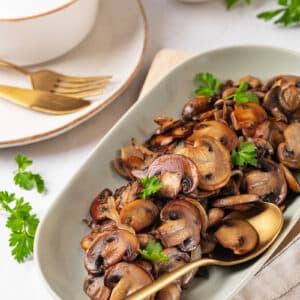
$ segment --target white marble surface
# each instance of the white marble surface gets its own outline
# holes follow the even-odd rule
[[[123,95],[98,115],[84,124],[61,136],[54,139],[23,147],[0,150],[0,189],[14,192],[18,195],[23,195],[32,205],[37,213],[41,217],[59,192],[64,186],[70,177],[84,161],[86,156],[109,129],[137,98],[141,86],[150,63],[156,52],[162,48],[174,48],[197,52],[203,51],[221,46],[243,44],[265,44],[286,47],[296,50],[300,48],[300,28],[278,28],[270,24],[260,21],[255,18],[256,13],[272,6],[275,1],[269,1],[253,0],[253,5],[249,7],[239,7],[229,13],[225,10],[222,0],[217,0],[199,4],[186,4],[171,0],[143,0],[149,23],[149,40],[147,53],[142,70],[135,81]],[[0,299],[7,300],[47,300],[51,299],[35,271],[34,261],[30,260],[23,264],[18,264],[12,259],[8,245],[8,231],[5,227],[5,218],[0,215]],[[45,196],[38,195],[34,192],[26,192],[15,187],[12,180],[12,173],[16,166],[13,159],[17,153],[24,153],[34,160],[33,169],[42,174],[45,179],[48,191]],[[22,126],[22,120],[18,118],[17,122]]]

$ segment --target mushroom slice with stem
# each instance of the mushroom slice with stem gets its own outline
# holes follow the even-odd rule
[[[259,163],[260,170],[255,169],[245,174],[245,183],[248,193],[258,195],[263,201],[270,202],[280,205],[285,200],[287,193],[287,186],[283,171],[279,165],[273,161],[269,159],[262,159]]]
[[[240,195],[235,195],[224,198],[216,199],[218,200],[213,201],[212,206],[218,208],[228,209],[239,210],[243,210],[241,211],[247,210],[258,204],[260,200],[259,196],[255,194],[242,194]]]
[[[159,215],[159,210],[153,201],[149,200],[138,199],[129,203],[123,207],[120,213],[121,222],[130,226],[133,227],[136,232],[139,232],[151,225],[156,220]]]
[[[187,146],[178,150],[179,153],[184,155],[192,160],[196,165],[199,171],[200,176],[198,185],[201,189],[210,191],[215,190],[222,187],[226,185],[230,179],[231,175],[231,161],[229,152],[227,148],[217,140],[212,137],[208,136],[201,136],[195,143],[195,147]]]
[[[208,97],[200,95],[192,99],[186,103],[184,107],[182,112],[182,116],[184,120],[190,120],[194,117],[200,114],[208,111],[214,107]]]
[[[277,151],[278,158],[282,164],[292,169],[300,169],[300,123],[297,122],[293,122],[286,128],[284,132],[285,142],[282,143],[278,146]]]
[[[201,124],[196,125],[194,133],[186,139],[189,142],[194,142],[203,136],[209,136],[214,138],[221,142],[229,151],[231,151],[237,147],[238,143],[238,139],[236,133],[228,126],[222,122],[218,121],[212,121],[214,120],[210,121],[206,121],[199,123]]]
[[[109,288],[104,285],[104,277],[102,276],[98,276],[88,275],[85,280],[84,282],[84,286],[83,288],[85,293],[89,296],[91,300],[109,300],[110,294],[111,292]]]
[[[180,191],[184,193],[189,193],[195,190],[198,184],[199,180],[199,175],[198,170],[196,166],[193,161],[186,157],[182,155],[174,154],[167,154],[159,157],[150,165],[145,175],[149,177],[158,176],[160,180],[162,185],[162,189],[160,191],[160,195],[167,198],[175,198]]]
[[[288,185],[291,190],[296,193],[300,193],[300,183],[298,179],[299,177],[299,173],[298,176],[294,176],[294,175],[287,167],[282,164],[280,164],[281,168],[282,168]]]
[[[141,267],[137,265],[132,263],[121,262],[107,269],[104,277],[104,281],[106,286],[112,289],[110,300],[124,300],[128,296],[136,291],[149,284],[153,281],[152,277],[146,270]],[[149,296],[144,300],[154,300],[154,296]]]
[[[164,207],[161,211],[160,217],[163,222],[161,226],[156,229],[157,235],[160,240],[165,248],[177,246],[183,251],[192,251],[199,245],[200,241],[201,222],[201,218],[200,213],[198,208],[189,202],[184,200],[173,200],[168,203]]]
[[[113,196],[109,196],[103,200],[96,198],[93,202],[90,208],[90,214],[93,219],[97,221],[101,221],[106,219],[110,219],[118,223],[120,222],[120,218],[118,212],[116,208],[115,198]]]
[[[253,250],[256,246],[259,240],[258,233],[252,225],[246,221],[241,219],[231,219],[223,222],[221,226],[217,230],[214,235],[218,241],[224,248],[231,249],[235,255],[244,255],[248,253]]]
[[[251,102],[249,103],[243,104],[239,104],[235,105],[235,109],[234,110],[231,114],[231,118],[233,126],[235,130],[246,129],[250,129],[254,128],[259,124],[263,123],[267,118],[267,114],[263,108],[262,107],[262,106],[256,103]]]
[[[131,261],[135,259],[138,253],[139,246],[139,242],[136,236],[126,230],[119,229],[111,232],[106,232],[100,233],[90,246],[86,252],[85,257],[85,266],[88,272],[92,274],[99,274],[103,273],[104,268],[106,268],[117,263],[122,260]]]
[[[181,298],[181,293],[182,291],[180,285],[175,283],[172,283],[170,284],[159,291],[156,297],[156,300],[180,300]]]

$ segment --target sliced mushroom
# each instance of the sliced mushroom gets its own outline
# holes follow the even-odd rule
[[[249,209],[256,205],[260,199],[258,195],[251,193],[253,194],[245,194],[230,196],[225,198],[221,198],[214,201],[213,200],[212,206],[219,208],[227,209],[240,210],[244,211]]]
[[[260,170],[253,170],[245,174],[245,182],[248,193],[258,195],[263,201],[275,203],[279,205],[285,200],[287,193],[287,186],[283,171],[278,164],[271,160],[267,159],[262,159],[259,164]]]
[[[225,214],[223,209],[217,208],[217,207],[215,208],[211,208],[208,212],[208,218],[209,226],[213,226],[219,223],[223,218]]]
[[[139,241],[140,247],[141,248],[146,248],[150,241],[155,240],[154,236],[152,234],[146,233],[140,233],[136,235]]]
[[[191,100],[185,105],[183,109],[182,114],[183,119],[188,120],[192,119],[195,116],[208,111],[209,110],[213,108],[213,107],[208,97],[200,95],[195,98]]]
[[[274,86],[274,84],[280,80],[285,80],[283,81],[291,82],[298,86],[300,86],[300,77],[295,75],[278,75],[266,80],[266,81],[263,85],[262,89],[266,91],[267,90],[271,89],[272,86]]]
[[[230,87],[226,89],[222,92],[222,98],[225,99],[230,96],[234,94],[236,92],[237,88],[235,87]]]
[[[234,126],[235,130],[256,128],[257,126],[258,125],[262,123],[267,119],[267,115],[264,109],[259,104],[250,102],[251,103],[242,104],[238,104],[236,105],[234,110],[231,114],[231,118],[233,126]]]
[[[256,89],[260,87],[261,87],[262,83],[259,79],[253,76],[247,75],[249,76],[245,76],[239,79],[238,81],[234,82],[234,86],[236,86],[236,87],[240,85],[244,82],[247,82],[250,88]]]
[[[232,220],[227,220],[223,222],[223,223],[217,230],[214,234],[220,244],[225,248],[231,249],[235,255],[244,255],[250,252],[255,248],[257,244],[259,239],[258,234],[254,227],[246,221],[241,219],[230,219]]]
[[[160,191],[160,195],[167,198],[174,198],[181,190],[185,193],[189,193],[195,190],[198,184],[199,180],[199,175],[198,170],[195,164],[188,158],[182,155],[172,154],[164,155],[157,158],[149,167],[146,173],[146,176],[159,176],[162,185],[162,189]]]
[[[85,266],[88,272],[92,274],[101,274],[103,271],[103,269],[115,264],[122,260],[131,261],[135,259],[138,253],[139,246],[139,242],[135,235],[125,230],[120,229],[110,232],[106,232],[100,233],[90,246],[86,252],[85,257]]]
[[[98,198],[94,200],[91,206],[90,210],[90,214],[93,219],[97,221],[101,221],[106,219],[110,219],[118,223],[120,222],[120,218],[118,212],[116,208],[116,204],[114,196],[110,196],[104,199]]]
[[[179,246],[182,251],[191,251],[195,249],[199,244],[200,240],[201,222],[201,217],[198,208],[193,205],[189,202],[184,200],[173,200],[168,203],[164,207],[161,212],[160,216],[163,223],[156,231],[159,239],[161,240],[164,247],[167,248],[175,246]]]
[[[216,246],[217,242],[214,236],[207,235],[201,239],[200,243],[202,254],[203,255],[208,254],[214,251],[214,250]]]
[[[300,88],[295,85],[295,83],[289,82],[285,82],[281,85],[281,89],[279,94],[279,98],[280,104],[284,111],[289,114],[292,114],[298,110],[300,110]]]
[[[116,200],[116,204],[119,211],[120,210],[129,203],[133,201],[138,198],[138,193],[142,191],[142,188],[140,182],[136,180],[137,181],[133,181],[126,186],[122,187],[122,188],[117,190],[114,196]]]
[[[294,176],[290,170],[285,166],[282,164],[280,164],[281,167],[283,171],[288,185],[291,190],[296,193],[300,193],[300,183],[297,177],[299,177],[299,173],[298,176]]]
[[[101,277],[97,276],[88,275],[84,282],[84,286],[83,288],[85,293],[89,296],[91,300],[109,300],[111,292],[109,288],[104,285],[104,278],[102,275]]]
[[[154,122],[160,126],[156,131],[155,133],[158,135],[166,132],[170,130],[178,127],[184,124],[182,120],[176,120],[172,118],[164,117],[159,117],[154,119]]]
[[[211,191],[222,187],[226,185],[230,179],[231,173],[231,161],[229,152],[227,148],[217,140],[209,136],[201,136],[197,141],[194,147],[187,146],[179,150],[179,153],[184,155],[192,160],[196,165],[199,171],[200,176],[198,185],[201,189]]]
[[[172,283],[170,284],[159,291],[156,297],[156,300],[180,300],[181,298],[181,290],[182,292],[180,285],[175,283]]]
[[[284,132],[285,142],[280,144],[277,149],[278,158],[282,164],[283,163],[286,166],[292,169],[300,169],[300,123],[296,122],[293,122],[286,128]]]
[[[129,203],[123,207],[120,213],[121,222],[130,226],[133,227],[136,232],[139,232],[151,225],[155,221],[159,214],[159,209],[152,200],[146,200],[139,199]]]
[[[192,135],[187,138],[188,143],[189,142],[193,142],[193,143],[201,137],[204,136],[209,136],[214,138],[221,142],[229,151],[231,151],[236,148],[238,143],[238,139],[236,133],[228,126],[222,122],[218,121],[204,121],[197,125],[195,128],[196,129]]]
[[[132,294],[136,291],[149,284],[153,281],[152,277],[146,270],[141,267],[137,265],[132,263],[121,262],[109,268],[106,272],[104,278],[105,285],[112,289],[110,300],[124,300],[128,296]],[[147,300],[154,300],[154,296],[150,296],[144,299]]]

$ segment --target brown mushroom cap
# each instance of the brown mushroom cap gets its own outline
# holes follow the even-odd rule
[[[195,164],[188,158],[182,155],[174,154],[167,154],[159,157],[150,165],[146,173],[146,176],[159,176],[162,186],[160,193],[163,197],[172,198],[176,197],[181,189],[184,193],[189,193],[195,190],[198,184],[199,180],[199,175],[198,170]]]
[[[112,294],[111,292],[110,300],[124,300],[128,296],[132,294],[136,291],[149,284],[152,282],[152,277],[146,270],[141,267],[137,265],[132,263],[121,262],[109,268],[106,272],[104,278],[105,285],[112,289]],[[153,300],[155,296],[149,296],[144,300]]]
[[[91,300],[108,300],[110,297],[110,293],[111,293],[110,289],[105,286],[104,283],[104,277],[97,277],[90,275],[88,275],[84,282],[84,286],[83,288],[85,293],[89,296]]]
[[[271,160],[267,159],[260,160],[260,170],[255,169],[249,172],[245,175],[245,182],[248,193],[258,195],[263,201],[275,203],[279,205],[285,200],[287,193],[287,186],[283,171],[278,164]]]
[[[249,75],[248,75],[241,78],[233,84],[233,85],[237,87],[238,86],[242,84],[243,82],[247,82],[250,88],[255,88],[253,89],[259,88],[262,84],[262,82],[257,78],[253,76]]]
[[[199,182],[198,186],[202,189],[211,191],[222,187],[226,185],[230,179],[231,173],[231,161],[229,152],[226,147],[217,140],[209,136],[201,136],[197,141],[197,146],[195,143],[195,147],[188,146],[178,150],[182,154],[190,158],[196,165],[199,171],[200,175]]]
[[[181,290],[182,292],[180,285],[175,283],[172,283],[170,284],[159,291],[156,297],[156,300],[180,300],[181,298]]]
[[[284,111],[291,114],[295,112],[300,109],[300,88],[295,85],[295,83],[289,82],[282,84],[281,89],[279,94],[279,98],[280,104]]]
[[[155,221],[159,214],[159,209],[152,200],[146,200],[139,199],[133,201],[129,203],[123,207],[120,213],[121,222],[130,226],[133,227],[136,232],[139,232],[145,228],[151,225]]]
[[[300,184],[298,179],[296,175],[295,177],[290,170],[285,166],[282,164],[280,164],[281,167],[283,171],[288,185],[291,190],[296,193],[300,193]]]
[[[277,153],[279,161],[282,163],[286,166],[293,169],[300,169],[300,123],[296,122],[293,122],[286,128],[284,132],[285,142],[280,144],[277,149]]]
[[[192,119],[195,116],[201,113],[206,112],[214,107],[212,105],[210,102],[208,97],[200,95],[193,99],[189,101],[185,105],[183,109],[182,114],[183,119],[188,120]]]
[[[150,241],[155,240],[154,236],[152,234],[146,233],[140,233],[135,236],[138,238],[140,246],[140,248],[146,248]]]
[[[191,251],[195,249],[199,244],[200,240],[201,222],[201,217],[198,208],[189,202],[184,200],[172,200],[162,209],[160,215],[161,219],[164,223],[156,230],[158,237],[161,241],[164,247],[167,248],[175,246],[179,246],[182,251]]]
[[[231,151],[236,148],[238,143],[238,139],[236,133],[228,126],[222,122],[218,121],[205,121],[198,124],[196,128],[197,128],[192,135],[187,138],[188,143],[189,142],[194,142],[203,136],[209,136],[214,138],[221,142],[229,151]]]
[[[100,233],[90,246],[86,252],[85,257],[85,266],[88,272],[92,274],[98,274],[103,272],[103,268],[106,268],[117,263],[122,260],[131,261],[135,259],[138,253],[139,246],[139,242],[135,235],[126,230],[119,229],[111,232],[106,232]]]
[[[262,106],[256,103],[250,102],[251,103],[242,104],[238,104],[235,106],[235,110],[231,113],[231,118],[233,125],[236,130],[254,128],[259,124],[263,123],[267,118],[267,114],[263,108],[262,107]]]
[[[238,219],[230,219],[232,220],[227,220],[223,222],[223,223],[217,230],[214,234],[220,244],[225,248],[233,250],[233,253],[237,255],[244,255],[248,253],[254,249],[258,243],[259,239],[258,234],[254,227],[251,224],[244,220]]]
[[[223,218],[225,214],[223,209],[217,208],[217,207],[215,208],[211,208],[208,212],[208,218],[209,226],[213,226],[219,223]]]
[[[212,206],[219,208],[224,208],[238,210],[245,210],[249,209],[255,205],[260,199],[258,195],[252,194],[243,194],[239,195],[235,195],[224,198],[216,199],[218,200],[213,201]]]

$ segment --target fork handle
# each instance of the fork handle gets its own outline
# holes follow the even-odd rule
[[[26,69],[12,63],[2,60],[0,60],[0,67],[3,67],[13,69],[23,74],[24,75],[28,75],[29,73]]]

